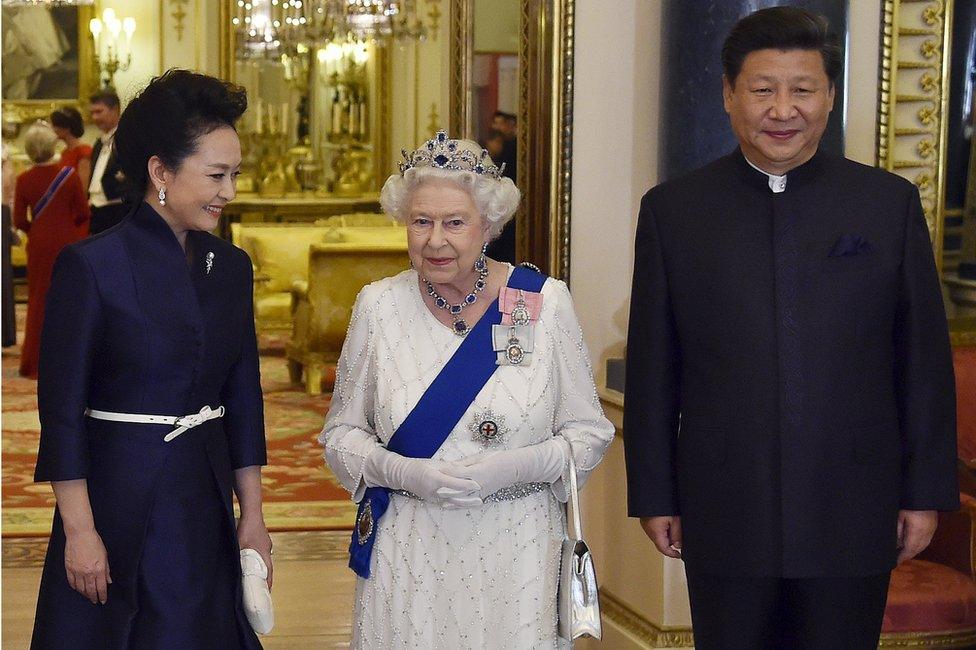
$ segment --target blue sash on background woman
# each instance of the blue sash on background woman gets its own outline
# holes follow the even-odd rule
[[[58,173],[45,192],[38,201],[32,208],[32,222],[36,221],[47,206],[58,190],[67,179],[75,170],[71,167],[64,167]]]
[[[497,368],[497,357],[492,340],[492,326],[500,324],[502,315],[496,298],[483,316],[467,335],[459,347],[393,435],[386,446],[388,450],[406,457],[429,459],[437,452]],[[384,487],[372,487],[367,489],[360,504],[350,546],[350,567],[360,577],[369,579],[371,558],[379,521],[389,506],[389,489]],[[539,293],[546,279],[544,275],[524,267],[516,267],[507,283],[510,288]]]

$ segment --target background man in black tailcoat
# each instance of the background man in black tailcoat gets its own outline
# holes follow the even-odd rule
[[[916,187],[897,176],[817,151],[832,105],[842,60],[823,18],[798,9],[781,7],[756,12],[735,25],[723,48],[725,106],[740,146],[736,151],[688,175],[652,188],[642,201],[637,234],[627,362],[625,431],[629,508],[662,554],[685,560],[698,650],[748,648],[876,648],[891,569],[926,548],[936,527],[937,511],[956,509],[954,389],[946,322],[927,228]]]
[[[500,166],[504,164],[503,176],[510,178],[513,182],[517,182],[517,119],[515,115],[502,111],[497,111],[493,114],[492,123],[492,129],[489,133],[488,140],[485,145],[489,150],[493,161]],[[489,244],[487,255],[496,260],[517,264],[517,246],[516,219],[512,219],[505,225],[501,234]]]
[[[118,224],[128,211],[123,203],[125,178],[114,151],[113,142],[114,134],[120,118],[120,99],[113,90],[103,90],[91,95],[89,109],[92,122],[102,131],[102,135],[94,144],[92,154],[92,175],[88,190],[91,212],[90,233],[95,234]]]

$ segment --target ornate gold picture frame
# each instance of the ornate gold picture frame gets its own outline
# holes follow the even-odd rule
[[[94,16],[94,8],[90,6],[63,7],[60,9],[77,11],[77,95],[68,97],[47,99],[8,99],[4,97],[2,102],[3,122],[21,124],[46,117],[55,109],[62,106],[71,105],[82,107],[86,105],[90,93],[96,89],[97,75],[93,61],[93,46],[88,27],[90,19]],[[9,52],[8,47],[16,48],[15,44],[9,43],[10,31],[5,29],[3,36],[3,49],[5,53]],[[50,8],[35,7],[35,10],[51,11]]]

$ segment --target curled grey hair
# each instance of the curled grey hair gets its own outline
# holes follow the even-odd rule
[[[30,126],[27,131],[24,138],[24,149],[31,161],[35,163],[42,163],[48,161],[53,157],[58,139],[50,125],[43,121],[39,120]]]
[[[405,170],[403,174],[397,173],[390,176],[385,183],[380,193],[380,203],[384,211],[400,223],[406,223],[409,214],[411,194],[421,185],[430,180],[446,180],[469,193],[479,213],[486,222],[489,241],[497,238],[508,221],[514,216],[521,198],[521,193],[512,181],[507,178],[495,179],[472,172],[441,169],[430,167],[418,167]]]

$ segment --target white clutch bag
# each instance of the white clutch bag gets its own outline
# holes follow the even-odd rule
[[[268,634],[274,628],[274,614],[271,594],[267,584],[268,570],[266,563],[256,550],[249,548],[240,550],[240,556],[242,571],[243,605],[248,621],[257,634]]]
[[[602,636],[599,599],[593,556],[582,537],[580,512],[575,462],[570,452],[570,482],[567,507],[568,538],[563,541],[562,546],[558,593],[558,629],[560,637],[569,641],[582,636],[589,636],[598,639]]]

